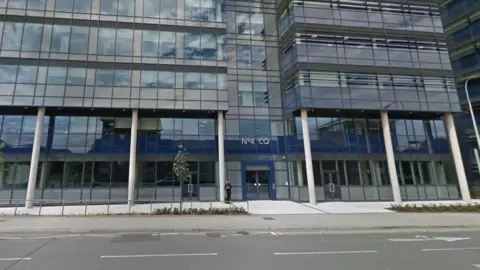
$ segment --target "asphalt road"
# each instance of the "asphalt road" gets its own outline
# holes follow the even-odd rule
[[[88,270],[97,269],[108,270],[157,269],[166,270],[215,270],[219,269],[238,270],[252,269],[271,270],[289,270],[294,269],[311,270],[403,270],[407,269],[418,270],[429,269],[442,270],[463,269],[480,269],[480,231],[467,231],[449,232],[443,231],[418,233],[408,232],[356,233],[322,234],[313,231],[307,232],[257,232],[233,231],[217,233],[149,233],[54,235],[39,233],[24,235],[16,235],[4,234],[0,235],[0,269],[19,270]]]

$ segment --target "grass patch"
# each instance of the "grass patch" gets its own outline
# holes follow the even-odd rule
[[[412,213],[420,212],[441,213],[480,213],[480,204],[476,203],[472,203],[468,204],[466,203],[464,204],[454,204],[450,205],[432,204],[419,205],[411,204],[392,205],[389,209],[397,212]]]

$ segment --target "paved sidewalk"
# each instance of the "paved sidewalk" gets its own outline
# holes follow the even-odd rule
[[[210,231],[233,230],[351,230],[378,229],[394,229],[449,228],[480,228],[480,214],[468,214],[446,213],[442,214],[426,213],[379,213],[377,214],[353,214],[305,215],[235,216],[113,216],[79,217],[31,217],[27,216],[7,217],[0,217],[0,232],[15,232],[20,233],[54,231],[71,233],[137,231]]]

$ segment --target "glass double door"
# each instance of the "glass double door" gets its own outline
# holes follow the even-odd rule
[[[270,172],[269,170],[245,170],[246,176],[247,200],[270,200],[270,190],[269,186]]]
[[[339,172],[337,171],[323,171],[323,183],[325,199],[328,200],[341,200],[341,192],[339,178]]]

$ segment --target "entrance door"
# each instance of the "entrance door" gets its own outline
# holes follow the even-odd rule
[[[270,190],[269,186],[270,172],[269,170],[257,170],[253,171],[245,171],[246,175],[247,200],[270,200]]]
[[[198,190],[198,173],[196,172],[191,172],[191,177],[188,182],[183,183],[182,188],[182,192],[183,200],[198,200],[198,195],[199,197]]]
[[[325,199],[328,200],[341,200],[341,191],[339,183],[338,171],[324,171],[323,175],[324,191]]]

